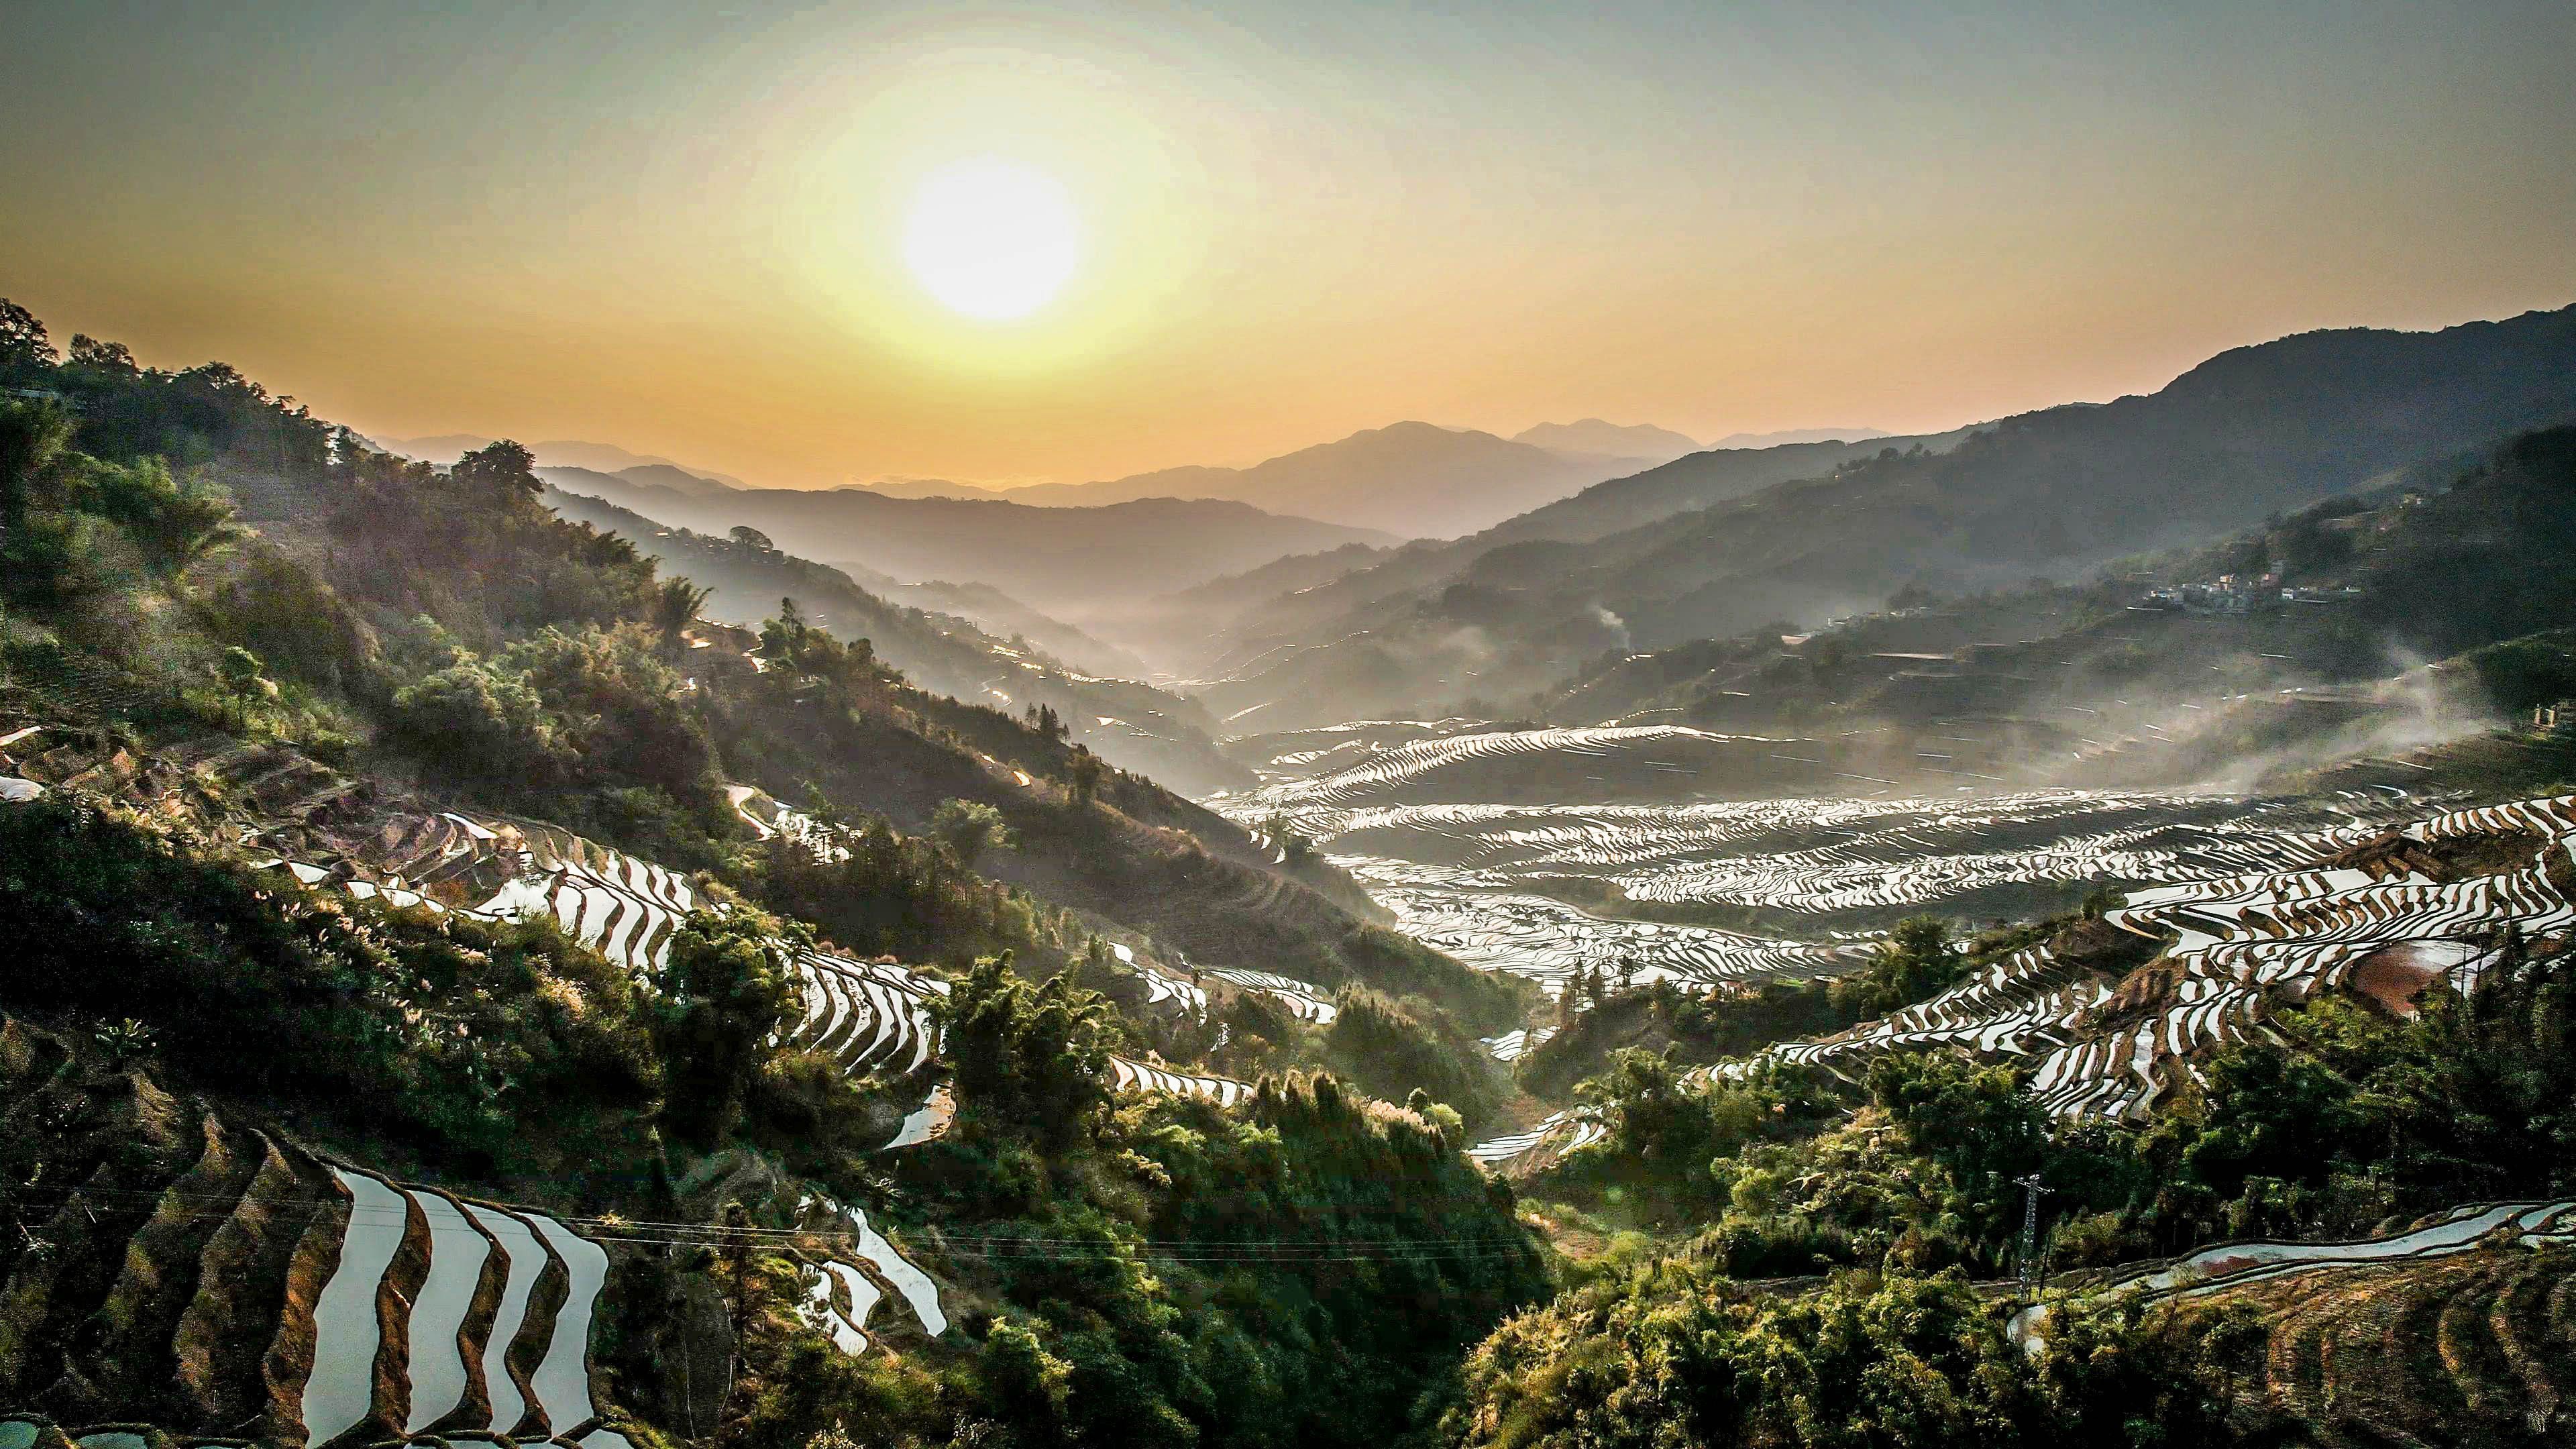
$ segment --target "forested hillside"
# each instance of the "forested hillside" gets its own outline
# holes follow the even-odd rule
[[[28,945],[0,969],[0,1097],[15,1191],[0,1271],[0,1402],[72,1425],[149,1421],[154,1433],[382,1438],[441,1428],[624,1445],[897,1439],[1188,1444],[1349,1441],[1428,1423],[1423,1394],[1483,1328],[1545,1287],[1536,1244],[1464,1158],[1464,1111],[1490,1111],[1495,1082],[1458,1069],[1443,1044],[1521,1009],[1515,993],[1384,930],[1348,879],[1107,764],[1040,719],[936,696],[785,604],[754,633],[703,620],[704,586],[545,506],[526,451],[495,443],[443,470],[387,456],[221,366],[161,373],[83,337],[61,358],[33,317],[0,310],[0,929]]]
[[[1937,918],[1906,920],[1852,977],[1688,999],[1665,983],[1625,993],[1589,980],[1562,998],[1555,1032],[1515,1070],[1560,1101],[1571,1070],[1587,1071],[1572,1114],[1495,1160],[1582,1263],[1553,1304],[1510,1321],[1476,1350],[1449,1430],[1466,1444],[1856,1443],[2548,1444],[2564,1440],[2576,1166],[2565,1147],[2576,910],[2576,796],[2449,812],[2388,831],[2356,827],[2295,843],[2304,867],[2099,897],[2077,915],[1966,940]]]
[[[919,687],[1008,713],[1050,712],[1066,740],[1191,796],[1251,784],[1251,774],[1218,754],[1203,707],[1146,685],[1080,673],[1025,639],[1009,643],[958,617],[890,604],[840,571],[782,552],[754,530],[719,538],[663,527],[631,511],[591,498],[555,491],[546,498],[557,513],[624,540],[671,572],[706,590],[701,617],[755,630],[788,598],[795,599],[806,622],[846,640],[868,639],[876,655]]]
[[[2522,715],[2576,692],[2557,634],[2576,626],[2576,578],[2568,571],[2576,504],[2576,429],[2553,428],[2497,442],[2467,465],[2425,470],[2372,494],[2324,500],[2205,545],[2115,561],[2096,579],[1943,598],[1925,590],[1821,632],[1784,638],[1775,627],[1659,651],[1610,654],[1543,703],[1541,713],[1569,725],[1627,716],[1721,730],[1829,736],[1878,731],[1866,768],[1876,774],[2185,783],[2245,776],[2249,764],[2281,773],[2341,755],[2429,744]]]
[[[744,525],[792,542],[799,554],[829,565],[853,564],[913,582],[937,579],[993,584],[1054,616],[1079,624],[1155,593],[1254,567],[1279,557],[1357,543],[1390,544],[1394,536],[1361,528],[1278,515],[1232,500],[1155,497],[1080,509],[1047,508],[1002,499],[896,498],[854,486],[834,490],[752,489],[700,496],[650,484],[597,481],[602,497],[666,524],[718,535]]]
[[[1792,874],[1835,875],[1867,932],[1776,942],[1653,920],[1587,916],[1509,885],[1508,853],[1548,845],[1616,865],[1618,838],[1510,818],[1514,789],[1615,791],[1717,735],[1678,728],[1457,734],[1426,720],[1276,754],[1232,822],[1087,748],[1044,695],[981,704],[924,688],[892,659],[969,674],[1010,646],[751,538],[619,537],[550,510],[526,450],[496,442],[442,469],[385,455],[222,367],[161,373],[85,337],[60,357],[32,316],[0,312],[0,927],[19,948],[0,965],[0,1432],[322,1444],[545,1439],[592,1449],[834,1444],[1489,1445],[2556,1442],[2565,1436],[2576,1174],[2569,1151],[2576,796],[2410,813],[2403,791],[2322,797],[2285,815],[2328,825],[2125,854],[2174,878],[1978,930],[1902,911],[1907,872],[1873,867],[1813,801],[1750,830],[1840,832]],[[2321,670],[2341,630],[2459,654],[2452,673],[2516,705],[2562,690],[2569,445],[2564,428],[2515,436],[2453,471],[2140,563],[2124,581],[2138,693],[2200,672],[2190,629],[2266,629],[2273,610],[2214,603],[2242,573],[2325,599],[2298,648]],[[1520,938],[1517,967],[1480,971],[1417,942],[1301,831],[1301,808],[1356,838],[1440,831],[1470,888],[1580,939]],[[2052,586],[1918,605],[1763,653],[1766,706],[1811,723],[1906,689],[1856,663],[1919,630],[2031,618],[2072,649],[2101,598]],[[1746,709],[1722,641],[1597,672],[1639,709]],[[2045,900],[2017,860],[2114,846],[1984,843],[1953,900]],[[1028,660],[1072,704],[1178,702]],[[1895,833],[1976,828],[1949,796]],[[1714,975],[1636,971],[1664,942]],[[710,581],[755,599],[738,623],[711,607]],[[2104,796],[2102,818],[2182,806]],[[1712,865],[1742,844],[1673,836]]]

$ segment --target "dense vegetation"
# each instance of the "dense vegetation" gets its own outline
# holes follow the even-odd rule
[[[2115,560],[2081,583],[2034,582],[1948,597],[1914,584],[1896,592],[1887,606],[1785,649],[1786,622],[1647,654],[1613,650],[1546,704],[1552,717],[1581,722],[1628,709],[1679,708],[1697,722],[1720,727],[1831,728],[1857,718],[1919,724],[1961,714],[1998,724],[2057,705],[2150,704],[2281,685],[2342,686],[2384,678],[2420,661],[2457,655],[2476,684],[2466,703],[2518,712],[2576,690],[2562,635],[2575,621],[2576,578],[2567,563],[2576,544],[2576,427],[2555,427],[2504,439],[2463,467],[2446,458],[2370,493],[2326,499],[2209,543]],[[2221,589],[2244,597],[2245,611],[2223,614],[2132,607],[2155,589]],[[2181,767],[2224,758],[2228,747],[2215,741]]]
[[[665,527],[624,508],[556,490],[546,496],[560,514],[624,538],[668,570],[707,590],[703,616],[724,623],[757,629],[781,597],[794,597],[818,625],[846,638],[867,638],[879,655],[922,689],[964,698],[985,699],[1001,692],[1023,710],[1043,709],[1061,725],[1044,732],[1080,741],[1113,762],[1193,796],[1252,784],[1250,772],[1219,755],[1209,736],[1215,725],[1198,705],[1143,684],[1091,676],[1048,657],[1025,639],[1000,640],[958,616],[895,605],[843,571],[785,553],[758,531],[743,527],[724,537]]]
[[[2231,1235],[2357,1234],[2455,1202],[2546,1194],[2576,1183],[2564,1136],[2576,1127],[2561,1091],[2576,1068],[2569,1003],[2576,1000],[2576,952],[2560,952],[2504,967],[2474,999],[2432,997],[2419,1017],[2401,1023],[2336,997],[2284,1018],[2288,1048],[2245,1043],[2220,1054],[2204,1068],[2208,1080],[2144,1128],[2097,1125],[2057,1132],[2007,1066],[1981,1066],[1947,1053],[1894,1054],[1874,1060],[1855,1101],[1815,1072],[1773,1068],[1692,1088],[1669,1058],[1631,1048],[1585,1088],[1611,1132],[1606,1143],[1570,1158],[1537,1186],[1638,1225],[1707,1224],[1749,1277],[1897,1261],[1920,1268],[1964,1264],[1985,1275],[2009,1268],[2022,1197],[2012,1181],[2037,1170],[2052,1193],[2050,1252],[2068,1267],[2173,1252]]]
[[[1636,987],[1585,966],[1557,1002],[1553,1036],[1523,1055],[1514,1072],[1522,1086],[1541,1097],[1560,1099],[1624,1050],[1643,1050],[1688,1067],[1747,1055],[1773,1042],[1823,1036],[1930,998],[2013,950],[2053,937],[2087,916],[2057,917],[2023,926],[1994,929],[1962,941],[1945,919],[1919,915],[1899,920],[1855,971],[1820,979],[1764,979],[1701,993],[1686,992],[1667,980]],[[2115,940],[2108,968],[2144,954]],[[2099,939],[2084,942],[2098,952]]]
[[[191,1082],[340,1117],[338,1131],[397,1140],[404,1150],[488,1173],[554,1166],[632,1154],[667,1098],[653,1015],[639,983],[564,939],[547,921],[498,926],[391,911],[304,888],[280,871],[254,869],[205,832],[61,795],[0,811],[0,931],[19,944],[0,986],[11,1005],[138,1025],[126,1043]],[[552,1124],[541,1137],[519,1130],[528,1115]]]
[[[2052,1124],[2009,1066],[1984,1066],[1948,1052],[1877,1057],[1856,1090],[1808,1070],[1772,1067],[1696,1081],[1664,1050],[1623,1049],[1582,1089],[1608,1136],[1554,1165],[1527,1188],[1562,1235],[1598,1244],[1554,1304],[1510,1322],[1474,1354],[1451,1432],[1475,1445],[2096,1443],[2267,1443],[2296,1432],[2300,1420],[2260,1390],[2268,1331],[2242,1304],[2153,1314],[2113,1299],[2062,1314],[2036,1360],[2006,1339],[1997,1300],[1970,1290],[2018,1268],[2024,1177],[2035,1174],[2048,1193],[2038,1248],[2050,1268],[2108,1267],[2244,1237],[2337,1239],[2371,1235],[2459,1203],[2563,1196],[2576,1188],[2576,949],[2533,950],[2514,935],[2475,995],[2429,992],[2411,1020],[2335,995],[2278,1019],[2285,1043],[2240,1043],[2204,1065],[2206,1079],[2144,1125]],[[1949,945],[1931,922],[1912,922],[1849,997],[1917,999],[1899,981],[1932,990]]]
[[[1426,1094],[1492,1092],[1430,1043],[1464,1040],[1451,1011],[1508,1017],[1519,996],[1364,919],[1366,898],[1319,859],[1273,869],[1245,833],[1068,742],[1061,724],[938,698],[782,601],[749,656],[693,625],[706,596],[618,539],[549,512],[525,449],[496,443],[444,470],[386,455],[220,367],[165,374],[84,338],[62,359],[32,317],[0,309],[0,719],[44,725],[35,745],[121,762],[97,783],[0,809],[0,928],[31,943],[0,969],[0,1009],[39,1015],[127,1062],[364,1160],[581,1211],[725,1226],[771,1210],[756,1182],[809,1181],[905,1235],[963,1307],[950,1334],[861,1360],[838,1356],[796,1311],[791,1247],[631,1246],[600,1347],[641,1442],[678,1425],[723,1443],[803,1445],[820,1433],[1026,1443],[1338,1443],[1428,1424],[1465,1345],[1546,1287],[1538,1250],[1511,1205],[1466,1163],[1460,1115]],[[500,926],[366,905],[261,866],[238,842],[275,808],[362,810],[381,798],[446,801],[553,822],[686,871],[723,911],[691,915],[660,968],[637,980],[543,924]],[[776,1044],[793,1003],[782,949],[807,935],[951,971],[955,1133],[891,1159],[871,1156],[928,1081],[842,1080],[830,1062]],[[1228,990],[1207,1017],[1145,1014],[1098,942],[1107,929],[1144,943],[1392,995],[1357,1016],[1384,1029],[1346,1047]],[[1109,1098],[1102,1068],[1111,1048],[1201,1061],[1229,1019],[1264,1024],[1263,1066],[1350,1065],[1404,1110],[1369,1101],[1315,1070],[1269,1080],[1246,1109]],[[814,829],[756,838],[720,786],[746,779],[808,809]],[[712,1353],[734,1386],[716,1402],[681,1402],[656,1356]],[[292,798],[233,788],[199,760],[250,760]]]
[[[1782,1295],[1736,1285],[1720,1258],[1696,1247],[1671,1256],[1613,1268],[1542,1310],[1516,1318],[1478,1348],[1468,1367],[1469,1401],[1450,1416],[1452,1435],[1477,1449],[1535,1449],[1539,1446],[1759,1445],[1803,1449],[1932,1449],[1936,1446],[2154,1445],[2231,1443],[2231,1421],[2249,1418],[2246,1379],[2260,1355],[2264,1332],[2241,1316],[2201,1315],[2145,1320],[2115,1307],[2070,1317],[2035,1361],[2007,1338],[1999,1317],[1954,1273],[1850,1272],[1804,1294]]]

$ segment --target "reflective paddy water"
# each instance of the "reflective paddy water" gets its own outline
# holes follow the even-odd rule
[[[1606,731],[1537,730],[1412,740],[1368,751],[1321,774],[1302,750],[1271,763],[1261,790],[1211,803],[1255,829],[1283,820],[1357,877],[1413,937],[1480,968],[1528,976],[1554,992],[1587,964],[1608,974],[1705,984],[1846,970],[1866,940],[1918,911],[1976,923],[2026,918],[2071,906],[2091,889],[2226,877],[2289,867],[2311,857],[2314,838],[2389,827],[2423,814],[2424,801],[2385,789],[2314,799],[2245,799],[2185,792],[2052,790],[1941,797],[1691,799],[1720,783],[1715,771],[1675,771],[1672,731],[1658,733],[1632,771],[1603,755]],[[1525,762],[1551,792],[1582,776],[1549,760],[1606,771],[1596,793],[1613,799],[1498,800],[1494,775],[1474,776],[1466,799],[1442,799],[1447,772],[1426,762]],[[1647,770],[1674,803],[1636,803]],[[1724,919],[1735,930],[1669,922],[1675,916]]]

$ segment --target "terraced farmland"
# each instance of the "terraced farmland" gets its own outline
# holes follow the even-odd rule
[[[334,1161],[143,1084],[120,1090],[62,1041],[19,1021],[0,1020],[0,1108],[10,1125],[12,1180],[63,1184],[13,1199],[21,1231],[0,1247],[0,1400],[72,1424],[143,1423],[186,1436],[254,1435],[310,1444],[374,1442],[425,1434],[546,1439],[587,1449],[629,1449],[624,1435],[605,1425],[592,1389],[591,1340],[608,1262],[605,1250],[561,1219],[540,1211],[464,1199]],[[54,1172],[28,1171],[24,1155],[37,1154]]]
[[[1272,973],[1232,967],[1213,967],[1205,969],[1205,974],[1241,989],[1271,996],[1285,1003],[1298,1020],[1321,1025],[1330,1024],[1339,1013],[1322,989],[1309,983]]]
[[[803,1011],[802,1019],[781,1037],[788,1048],[820,1052],[854,1075],[880,1070],[908,1074],[929,1062],[937,1046],[937,1032],[925,1009],[928,1002],[948,994],[946,981],[906,970],[888,960],[864,961],[838,953],[799,948],[793,956]]]
[[[2576,1201],[2469,1204],[2394,1235],[2351,1243],[2241,1242],[2214,1246],[2180,1260],[2074,1290],[2079,1299],[2125,1293],[2171,1304],[2251,1308],[2269,1329],[2261,1383],[2275,1406],[2315,1426],[2313,1442],[2336,1448],[2395,1443],[2563,1444],[2576,1426]],[[2046,1338],[2053,1301],[2018,1311],[2011,1331],[2035,1352]]]
[[[2424,988],[2471,989],[2499,957],[2508,928],[2532,943],[2564,940],[2576,927],[2576,796],[2441,812],[2388,831],[2355,822],[2280,838],[2273,850],[2283,869],[2178,882],[2132,892],[2100,922],[2014,953],[1930,1000],[1829,1037],[1774,1047],[1755,1059],[1814,1066],[1855,1081],[1872,1057],[1888,1051],[1949,1047],[2030,1066],[2030,1089],[2061,1118],[2141,1118],[2178,1083],[2201,1078],[2198,1061],[2230,1043],[2264,1037],[2269,1014],[2328,990],[2364,990],[2400,1012]],[[2156,940],[2163,948],[2146,966],[2119,976],[2097,968],[2087,938],[2108,929]],[[1489,1160],[1501,1171],[1527,1171],[1534,1158],[1499,1152]]]
[[[1810,942],[1767,938],[1710,928],[1606,918],[1522,888],[1493,873],[1374,858],[1336,857],[1394,914],[1396,929],[1477,969],[1523,976],[1555,995],[1585,967],[1639,983],[1666,980],[1706,986],[1728,981],[1839,973],[1857,959],[1857,948],[1846,942]]]
[[[880,1283],[891,1287],[904,1302],[923,1332],[933,1337],[945,1332],[949,1323],[935,1282],[878,1233],[860,1210],[812,1193],[800,1199],[796,1213],[799,1229],[821,1232],[838,1241],[858,1263],[827,1257],[808,1257],[799,1263],[805,1295],[798,1306],[801,1317],[821,1331],[845,1354],[861,1354],[871,1346],[866,1326],[884,1295]]]
[[[2154,962],[2116,984],[2059,958],[2047,947],[2031,947],[1928,1002],[1822,1041],[1782,1046],[1769,1055],[1849,1074],[1873,1053],[1900,1048],[1955,1045],[1988,1057],[2029,1059],[2033,1090],[2061,1117],[2139,1117],[2182,1075],[2198,1076],[2192,1059],[2261,1032],[2269,1011],[2331,989],[2396,986],[2392,1006],[2431,984],[2470,990],[2496,956],[2508,925],[2534,941],[2576,929],[2575,878],[2576,796],[2441,813],[2379,838],[2348,828],[2302,838],[2305,868],[2176,884],[2134,892],[2105,919],[2119,929],[2171,942]],[[2461,869],[2415,848],[2479,843],[2502,845],[2512,860],[2501,870]]]
[[[668,938],[697,898],[678,875],[551,827],[444,812],[388,823],[373,839],[385,848],[384,864],[364,866],[365,875],[281,858],[271,862],[310,884],[338,883],[353,893],[495,919],[550,913],[573,935],[639,973],[667,953]],[[939,1044],[927,1003],[948,993],[947,982],[885,960],[779,945],[793,956],[801,1014],[780,1039],[791,1048],[821,1052],[852,1073],[912,1073],[932,1062]],[[1120,1059],[1112,1064],[1117,1089],[1162,1090],[1231,1105],[1250,1095],[1248,1084]],[[1210,972],[1241,988],[1280,996],[1305,1020],[1330,1021],[1333,1008],[1317,989],[1286,977],[1232,969]],[[955,1103],[936,1088],[883,1150],[913,1145],[944,1133]],[[774,831],[811,829],[804,816],[756,792],[735,792],[734,804],[755,827]],[[1114,948],[1148,984],[1155,999],[1194,1009],[1206,1003],[1203,989],[1139,962],[1125,948]],[[473,904],[443,904],[463,895]]]
[[[1230,1107],[1249,1099],[1255,1089],[1249,1084],[1222,1076],[1190,1074],[1113,1055],[1110,1059],[1111,1085],[1115,1090],[1157,1092],[1206,1100],[1222,1107]]]
[[[1479,1039],[1479,1043],[1495,1060],[1507,1063],[1517,1062],[1523,1055],[1553,1038],[1557,1028],[1550,1026],[1519,1029],[1493,1037]]]
[[[2394,790],[2350,791],[2321,802],[2241,800],[2183,793],[2052,791],[1949,797],[1690,799],[1693,794],[1732,793],[1743,783],[1729,767],[1668,758],[1677,742],[1739,751],[1748,741],[1667,727],[1442,734],[1439,724],[1329,731],[1338,768],[1324,770],[1308,735],[1275,738],[1261,791],[1213,802],[1250,827],[1284,819],[1370,888],[1408,934],[1480,968],[1528,976],[1553,992],[1586,966],[1613,977],[1703,984],[1837,973],[1853,962],[1855,943],[1920,910],[1969,919],[2018,919],[2064,908],[2093,886],[2188,880],[2274,870],[2303,859],[2301,839],[2335,829],[2364,830],[2422,808]],[[1458,772],[1496,759],[1573,781],[1545,804],[1493,799],[1481,776]],[[1759,919],[1764,934],[1634,918],[1712,910]],[[1586,907],[1603,897],[1635,904],[1624,916]],[[1677,803],[1635,803],[1645,793]]]
[[[699,899],[683,876],[551,825],[442,810],[386,818],[367,839],[342,842],[346,852],[335,869],[283,852],[268,861],[291,870],[309,885],[340,879],[353,894],[453,910],[485,919],[515,919],[538,914],[552,917],[568,934],[629,970],[641,972],[664,961],[671,936]]]
[[[1469,1147],[1467,1157],[1490,1172],[1504,1176],[1528,1176],[1572,1152],[1605,1138],[1608,1130],[1585,1114],[1560,1110],[1525,1131],[1504,1135]]]
[[[497,920],[546,914],[584,944],[639,975],[666,958],[671,935],[701,899],[680,874],[543,823],[446,811],[385,816],[361,835],[299,824],[253,839],[277,852],[263,861],[309,885],[336,887],[358,897]],[[800,1018],[781,1037],[795,1048],[823,1052],[851,1073],[918,1071],[935,1059],[939,1041],[925,1004],[948,991],[947,982],[888,961],[781,945],[795,962]],[[1116,1058],[1111,1065],[1114,1089],[1174,1092],[1231,1107],[1253,1090],[1240,1081]],[[1229,969],[1219,977],[1240,988],[1280,996],[1303,1020],[1330,1021],[1333,1008],[1316,987],[1271,973]],[[727,792],[738,813],[758,832],[810,832],[811,820],[757,791],[738,787]],[[881,1151],[911,1146],[944,1134],[956,1105],[944,1087],[935,1087]],[[1193,1007],[1205,1004],[1205,992],[1189,982],[1138,965],[1139,973]],[[860,1326],[844,1314],[843,1326],[856,1334]],[[839,1302],[852,1302],[845,1284]]]

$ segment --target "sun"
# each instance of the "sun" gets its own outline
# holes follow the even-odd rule
[[[954,163],[932,174],[915,195],[905,228],[904,257],[917,282],[934,298],[957,313],[982,320],[1005,321],[1028,316],[1057,296],[1081,259],[1081,227],[1069,195],[1061,184],[1043,173],[1006,160],[987,158]]]

